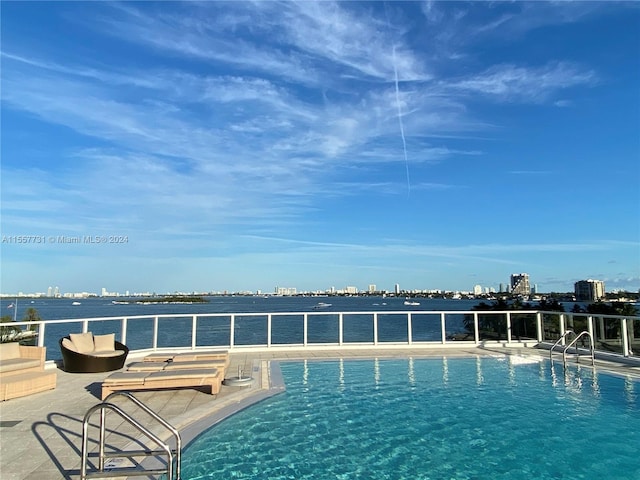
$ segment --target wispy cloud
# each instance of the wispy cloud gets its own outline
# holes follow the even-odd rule
[[[287,256],[269,243],[274,236],[301,238],[286,244],[326,264],[337,251],[357,250],[361,265],[375,266],[375,255],[382,257],[466,259],[512,265],[517,255],[535,252],[596,251],[598,243],[571,244],[489,245],[493,232],[484,232],[478,246],[445,247],[445,236],[455,243],[467,234],[455,223],[444,229],[447,214],[473,224],[483,203],[505,206],[504,198],[486,199],[489,182],[473,176],[493,169],[502,158],[514,158],[515,149],[496,155],[496,145],[512,144],[512,121],[495,112],[535,105],[535,109],[552,108],[555,114],[570,114],[580,108],[579,92],[596,87],[610,78],[595,65],[553,55],[504,59],[476,54],[479,47],[491,49],[496,37],[515,40],[542,26],[578,22],[608,8],[604,5],[520,3],[498,4],[335,2],[295,2],[91,3],[81,10],[73,4],[61,10],[49,38],[60,38],[60,31],[67,26],[86,43],[79,49],[54,41],[42,48],[47,36],[24,42],[15,34],[2,36],[2,101],[4,138],[9,138],[12,148],[3,143],[3,224],[18,230],[66,233],[117,228],[145,239],[137,255],[168,255],[180,248],[209,255],[211,248],[245,258],[264,250]],[[534,167],[496,166],[496,179],[506,173],[542,181],[555,170],[547,164],[526,163]],[[353,230],[371,232],[372,239],[383,237],[395,230],[399,238],[381,240],[379,245],[341,244],[330,239],[348,238]],[[404,161],[411,167],[412,202],[406,200]],[[324,222],[331,215],[349,217],[343,225],[327,227]],[[40,129],[53,140],[27,144]],[[374,215],[382,215],[392,227],[380,227]],[[7,126],[30,140],[20,143]],[[24,152],[39,150],[33,159]]]
[[[506,102],[531,102],[538,103],[548,100],[556,92],[576,86],[593,86],[598,80],[594,71],[565,62],[555,62],[541,67],[523,67],[512,65],[499,65],[493,66],[475,76],[448,83],[447,88],[470,93],[478,93]]]

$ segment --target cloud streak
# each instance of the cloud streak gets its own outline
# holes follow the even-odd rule
[[[3,228],[18,231],[74,232],[115,229],[131,233],[159,250],[132,247],[131,255],[167,255],[180,248],[209,255],[212,246],[233,256],[237,239],[289,237],[336,248],[357,232],[385,239],[392,230],[404,241],[383,241],[379,250],[371,247],[367,254],[390,258],[392,249],[404,256],[490,259],[512,265],[517,252],[561,252],[565,242],[491,247],[494,233],[475,222],[504,207],[512,218],[520,215],[506,198],[515,193],[506,179],[516,176],[523,191],[561,168],[525,159],[518,161],[523,151],[508,151],[515,128],[505,108],[534,107],[568,115],[581,108],[580,93],[597,91],[609,77],[587,61],[551,55],[505,59],[477,54],[478,45],[494,48],[496,35],[516,41],[545,25],[579,24],[584,18],[596,19],[603,6],[497,5],[498,13],[484,4],[457,6],[435,3],[383,4],[358,2],[204,2],[180,4],[117,3],[53,9],[60,24],[42,25],[38,36],[27,42],[13,29],[3,38],[2,65],[3,154]],[[448,248],[439,246],[472,235],[461,227],[467,222],[481,247]],[[15,4],[4,11],[3,26],[20,20]],[[75,46],[57,42],[62,28],[78,36]],[[247,244],[244,253],[266,247]],[[584,251],[597,251],[590,242],[584,242]],[[549,11],[560,12],[560,19],[551,19]],[[483,176],[495,167],[495,178]],[[362,265],[375,265],[370,257]]]

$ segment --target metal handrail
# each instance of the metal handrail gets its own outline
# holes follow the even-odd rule
[[[590,349],[592,362],[592,366],[596,366],[595,365],[594,344],[592,336],[590,332],[586,331],[582,331],[571,343],[564,348],[563,353],[563,364],[566,369],[566,354],[567,350],[573,346],[581,337],[586,336],[589,338],[590,344]],[[577,345],[576,348],[576,361],[578,364],[580,354]]]
[[[166,472],[168,480],[174,479],[174,473],[173,464],[174,456],[171,448],[156,435],[133,418],[116,405],[107,402],[103,402],[95,405],[88,410],[83,420],[83,429],[81,459],[81,480],[87,480],[88,442],[88,434],[89,420],[93,413],[100,410],[101,419],[99,453],[99,471],[104,473],[104,422],[106,410],[110,410],[114,412],[154,442],[158,447],[162,449],[167,456],[167,467]],[[164,424],[164,419],[160,423]],[[178,476],[176,480],[181,480]]]
[[[575,336],[575,332],[572,330],[567,330],[562,336],[558,338],[558,339],[551,348],[550,351],[550,361],[552,358],[552,356],[554,348],[562,342],[565,338],[567,336],[570,334],[574,334]]]
[[[175,439],[176,443],[176,480],[181,480],[181,464],[182,442],[179,431],[172,425],[151,409],[137,398],[130,393],[125,391],[117,391],[111,393],[105,398],[104,402],[107,402],[111,398],[115,396],[122,396],[130,400],[147,413],[155,420],[171,432]],[[103,437],[105,428],[102,416],[101,417],[101,437]]]

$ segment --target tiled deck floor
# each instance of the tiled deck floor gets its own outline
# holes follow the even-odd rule
[[[100,391],[101,381],[107,374],[71,374],[58,370],[57,386],[55,390],[0,403],[0,479],[5,480],[38,480],[79,479],[83,417],[88,409],[100,402]],[[266,369],[252,374],[255,380],[251,387],[233,387],[223,386],[221,392],[215,396],[193,389],[136,392],[135,396],[183,432],[188,426],[202,418],[213,415],[221,410],[232,410],[250,397],[264,394],[269,387]],[[379,351],[365,350],[354,350],[296,351],[257,353],[233,353],[227,377],[236,375],[240,364],[246,373],[270,359],[305,359],[360,357],[371,358],[473,355],[493,353],[473,348],[427,350],[423,348]],[[119,423],[116,416],[108,416],[107,429],[111,432],[107,438],[107,443],[121,448],[129,444],[139,437],[132,429]],[[146,425],[151,425],[143,412],[135,416]],[[548,355],[548,352],[526,349],[527,354]],[[626,373],[637,373],[638,367],[625,367]],[[126,405],[123,398],[118,398],[113,402],[118,405]],[[499,350],[506,353],[518,352],[512,348]],[[92,419],[92,425],[98,421],[97,413]]]

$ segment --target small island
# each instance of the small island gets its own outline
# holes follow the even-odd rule
[[[201,296],[175,295],[171,296],[166,296],[150,298],[143,299],[136,302],[138,304],[186,304],[205,303],[210,302],[205,298]]]

